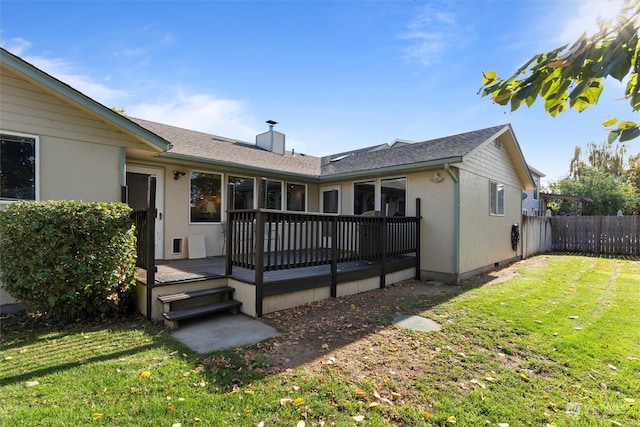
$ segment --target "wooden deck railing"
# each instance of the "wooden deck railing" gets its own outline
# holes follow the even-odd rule
[[[156,178],[151,175],[148,179],[147,207],[144,209],[136,209],[131,213],[131,217],[135,225],[137,258],[136,259],[136,266],[146,271],[146,287],[147,291],[146,295],[147,319],[151,321],[152,292],[151,290],[155,284],[155,274],[156,270],[155,261],[155,240],[156,204]]]
[[[238,210],[228,211],[227,237],[228,259],[228,267],[236,266],[254,270],[260,269],[267,271],[279,270],[359,260],[375,261],[404,254],[415,253],[417,249],[419,221],[417,217],[370,217],[287,212],[260,209],[256,210]]]
[[[338,264],[342,262],[365,260],[380,263],[380,287],[384,287],[389,258],[405,254],[415,253],[416,277],[419,277],[420,243],[420,200],[416,199],[416,217],[373,217],[275,211],[263,209],[247,210],[227,209],[226,274],[231,276],[234,265],[255,271],[256,315],[261,318],[264,295],[264,272],[330,264],[331,275],[330,296],[337,297]]]

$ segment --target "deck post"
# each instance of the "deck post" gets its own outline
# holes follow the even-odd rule
[[[382,222],[380,228],[379,227],[380,233],[379,242],[381,249],[382,256],[381,263],[380,289],[384,289],[386,286],[386,265],[387,251],[387,247],[388,223],[386,215],[382,217]]]
[[[421,257],[421,198],[416,198],[415,203],[416,230],[415,243],[416,250],[415,254],[416,260],[416,266],[415,279],[420,281],[421,275],[420,261]]]
[[[223,246],[226,247],[225,260],[225,275],[230,276],[232,273],[233,240],[234,220],[234,215],[230,211],[234,210],[235,190],[235,185],[232,183],[228,183],[227,190],[226,223],[227,221],[226,233],[223,237],[226,241]]]
[[[258,202],[257,209],[264,209],[266,206],[267,184],[267,178],[263,177],[259,179],[258,184]]]
[[[155,225],[157,212],[156,205],[156,176],[148,176],[147,213],[147,217],[146,238],[147,242],[146,255],[146,273],[147,277],[146,288],[146,314],[147,320],[151,320],[152,316],[152,289],[155,284],[155,273],[156,269],[155,262]]]
[[[331,217],[331,230],[330,237],[331,245],[330,249],[331,253],[331,282],[330,295],[333,299],[337,297],[337,292],[338,272],[337,268],[338,262],[338,246],[337,241],[338,219],[337,217]]]
[[[255,252],[254,256],[255,276],[255,286],[256,308],[256,317],[260,318],[263,314],[263,299],[264,291],[263,287],[264,283],[264,245],[265,235],[264,212],[259,208],[256,213],[255,238]]]

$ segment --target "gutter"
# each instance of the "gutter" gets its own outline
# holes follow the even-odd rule
[[[161,152],[156,155],[156,157],[197,163],[218,166],[228,169],[241,170],[243,171],[273,176],[282,176],[293,177],[300,181],[308,182],[318,180],[317,176],[308,174],[301,172],[291,172],[244,165],[237,163],[210,159],[189,155],[166,152]]]
[[[390,166],[368,170],[361,170],[331,174],[321,175],[318,179],[322,182],[329,182],[334,180],[338,181],[347,178],[359,178],[369,176],[379,176],[380,173],[407,172],[415,169],[418,170],[433,167],[441,167],[450,163],[458,163],[463,161],[462,157],[456,156],[442,159]]]
[[[460,188],[458,176],[450,167],[449,163],[444,163],[444,169],[452,179],[454,183],[454,230],[453,235],[454,257],[454,263],[453,267],[457,282],[457,276],[460,272]]]

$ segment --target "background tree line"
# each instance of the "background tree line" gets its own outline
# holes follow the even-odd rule
[[[640,211],[640,153],[633,155],[627,155],[627,146],[621,143],[611,144],[605,142],[599,145],[589,142],[585,154],[580,146],[575,147],[574,157],[570,161],[568,176],[549,184],[548,189],[550,193],[590,197],[594,203],[587,203],[583,211],[588,215],[616,215],[619,210],[626,215],[638,215]],[[555,202],[550,209],[560,212],[575,212],[580,210],[576,202],[563,201]]]

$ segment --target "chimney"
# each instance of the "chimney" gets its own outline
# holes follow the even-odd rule
[[[256,136],[256,145],[260,148],[277,154],[284,155],[285,151],[285,134],[273,130],[274,125],[278,123],[272,120],[267,120],[266,122],[269,126],[269,131],[263,133]]]

